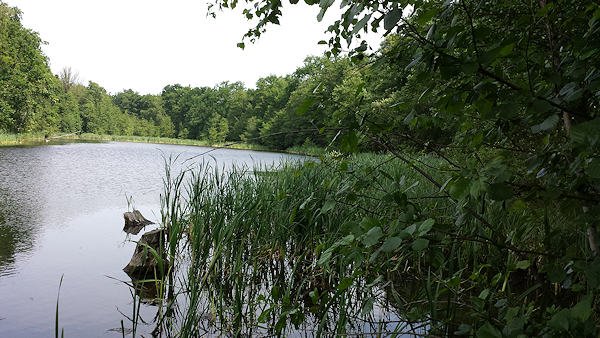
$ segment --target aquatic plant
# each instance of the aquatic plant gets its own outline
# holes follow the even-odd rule
[[[513,205],[482,198],[467,201],[459,205],[432,182],[448,182],[452,173],[436,170],[443,161],[435,156],[415,155],[408,164],[389,154],[366,154],[350,155],[331,153],[317,160],[283,163],[276,167],[234,167],[228,170],[205,161],[174,176],[167,164],[162,208],[162,222],[167,234],[165,249],[170,264],[164,278],[154,280],[161,292],[154,334],[172,337],[194,337],[204,335],[260,336],[301,334],[319,336],[427,334],[442,336],[482,334],[490,337],[501,334],[498,325],[508,334],[560,329],[554,322],[562,310],[558,306],[545,313],[540,312],[545,302],[556,301],[558,305],[576,300],[577,296],[564,289],[544,285],[538,275],[555,273],[544,268],[544,260],[560,259],[552,254],[541,252],[540,245],[561,248],[585,248],[585,234],[577,230],[559,237],[551,235],[555,229],[565,226],[566,220],[548,206],[535,206],[546,213],[541,215]],[[579,318],[571,324],[575,330],[590,330],[592,299],[582,298],[589,307],[569,315]],[[582,286],[581,276],[572,271],[567,278]],[[538,216],[543,216],[543,230],[536,226]]]

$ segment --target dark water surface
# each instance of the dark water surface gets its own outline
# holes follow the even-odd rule
[[[121,327],[120,320],[129,323],[125,315],[131,316],[132,298],[129,288],[118,280],[131,281],[122,270],[130,259],[136,244],[129,241],[122,230],[124,223],[122,213],[128,210],[128,199],[132,198],[134,206],[147,218],[157,223],[160,218],[160,200],[165,172],[165,157],[180,156],[172,170],[176,174],[181,169],[183,160],[207,151],[209,148],[190,146],[114,142],[102,143],[68,143],[33,146],[0,147],[0,337],[52,337],[54,332],[57,298],[61,278],[64,274],[60,291],[59,326],[65,329],[65,337],[121,337],[120,333],[109,330]],[[278,163],[283,158],[282,154],[237,150],[220,149],[185,163],[217,160],[218,167],[229,166],[233,163],[250,165]],[[157,310],[144,305],[141,310],[150,316]]]

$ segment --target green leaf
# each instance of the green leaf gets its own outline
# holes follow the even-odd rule
[[[486,119],[494,118],[497,116],[503,119],[511,119],[517,116],[519,109],[519,102],[510,101],[509,102],[505,102],[491,109],[489,113],[485,115]]]
[[[512,210],[525,210],[527,209],[527,205],[521,200],[516,200],[511,207]]]
[[[381,228],[381,227],[377,226],[372,228],[367,232],[365,237],[362,240],[363,245],[365,245],[365,247],[369,247],[379,242],[379,240],[383,235]]]
[[[355,236],[359,236],[363,233],[360,227],[357,222],[352,221],[348,221],[344,223],[340,229],[341,234],[354,234]]]
[[[546,112],[552,108],[551,104],[548,102],[544,100],[535,99],[532,105],[532,108],[536,113],[541,114]]]
[[[391,237],[386,240],[381,247],[381,251],[386,252],[391,252],[395,250],[401,245],[402,241],[402,239],[398,237]]]
[[[418,239],[416,239],[412,244],[412,249],[415,251],[421,251],[428,247],[429,241],[428,239],[420,238]]]
[[[434,223],[435,223],[433,219],[428,219],[422,222],[418,230],[419,232],[418,237],[419,235],[419,237],[425,234],[433,227]]]
[[[521,269],[527,269],[531,264],[530,262],[525,260],[526,261],[520,261],[516,264],[516,268]]]
[[[350,234],[339,240],[337,243],[340,246],[346,246],[350,244],[354,241],[355,237],[353,234]]]
[[[355,131],[351,130],[352,131],[349,131],[347,135],[343,136],[341,140],[340,141],[341,145],[344,150],[345,151],[352,152],[356,152],[358,149],[358,145],[359,139],[358,135]]]
[[[321,210],[321,213],[324,214],[325,214],[332,209],[333,209],[336,204],[336,201],[334,200],[327,200],[324,204]]]
[[[423,25],[429,22],[436,14],[438,10],[437,6],[436,8],[434,8],[422,13],[417,19],[418,24]]]
[[[453,183],[449,191],[450,195],[453,199],[460,200],[466,197],[469,193],[469,187],[471,183],[471,180],[463,178],[459,178],[458,180]]]
[[[454,332],[454,334],[459,336],[466,335],[471,332],[471,326],[467,324],[461,324],[458,328],[458,330]]]
[[[484,178],[480,178],[478,179],[473,181],[470,187],[470,194],[474,197],[479,197],[480,195],[488,190],[487,183],[486,183]]]
[[[512,52],[514,47],[514,43],[507,45],[502,48],[499,53],[500,56],[506,56]]]
[[[342,291],[347,289],[352,285],[353,281],[353,279],[349,277],[344,277],[338,285],[337,288]]]
[[[586,172],[590,177],[595,178],[600,178],[600,161],[598,158],[594,158],[587,167],[586,170]]]
[[[411,225],[404,229],[403,231],[409,234],[410,235],[411,235],[415,232],[416,228],[416,224],[411,224]]]
[[[561,89],[559,93],[566,101],[574,101],[578,99],[582,96],[583,92],[583,88],[579,88],[579,87],[578,83],[574,82],[570,82]]]
[[[302,105],[297,109],[297,114],[300,115],[304,115],[308,109],[310,105],[311,105],[315,98],[313,97],[309,97],[311,98],[306,99]]]
[[[560,119],[558,115],[554,114],[545,119],[540,125],[534,126],[533,125],[532,130],[535,134],[536,133],[540,131],[547,131],[552,129],[557,124]]]
[[[500,331],[492,326],[489,322],[487,322],[476,332],[476,336],[479,338],[502,338],[502,335]]]
[[[569,133],[573,142],[578,145],[587,146],[594,146],[598,141],[600,137],[600,117],[593,119],[595,120],[585,122],[572,126]]]
[[[435,267],[439,267],[443,265],[445,260],[445,258],[444,254],[442,250],[438,248],[433,248],[428,251],[426,257],[427,261]]]
[[[461,281],[460,277],[461,276],[457,275],[452,278],[446,281],[446,285],[450,287],[457,287],[460,285]]]
[[[585,270],[585,276],[589,287],[593,289],[599,288],[597,287],[600,286],[600,257],[596,257],[593,262],[589,263]]]
[[[355,34],[359,32],[367,23],[371,17],[371,14],[367,14],[369,15],[365,15],[361,20],[357,22],[353,29],[352,34]]]
[[[402,101],[394,104],[389,107],[391,108],[395,108],[397,110],[401,110],[405,109],[411,105],[411,102],[406,102]]]
[[[415,116],[415,110],[413,109],[407,116],[403,121],[404,126],[405,125],[409,125],[413,120]]]
[[[474,62],[470,62],[468,63],[464,63],[461,68],[462,72],[466,74],[464,75],[470,75],[476,72],[479,68],[479,64]]]
[[[375,300],[373,297],[368,297],[363,303],[363,307],[361,312],[361,316],[367,316],[372,311]]]
[[[380,224],[378,220],[372,217],[367,216],[362,219],[362,221],[358,224],[366,231],[367,231],[374,227],[379,226],[380,226]]]
[[[323,252],[317,263],[318,266],[322,266],[323,265],[329,261],[331,257],[333,252],[332,248],[329,248]]]
[[[560,283],[565,279],[567,275],[565,270],[560,266],[553,266],[548,270],[547,275],[548,280],[552,283]]]
[[[497,183],[489,186],[488,193],[490,198],[497,201],[503,201],[508,199],[512,197],[513,193],[512,189],[501,183]]]
[[[355,93],[355,97],[358,97],[362,91],[365,85],[365,82],[362,82],[358,87]]]
[[[474,136],[472,141],[471,143],[471,147],[475,147],[480,144],[481,140],[482,141],[484,134],[483,136],[483,131],[480,131]]]
[[[553,315],[551,319],[548,322],[548,326],[554,330],[558,332],[567,332],[569,328],[568,311],[568,309],[564,309],[559,312]]]
[[[401,18],[402,14],[402,10],[398,8],[394,8],[389,12],[385,14],[384,19],[384,29],[389,31],[393,29]]]
[[[588,320],[592,313],[591,303],[590,303],[589,299],[584,299],[574,306],[571,310],[571,316],[575,319],[581,322],[584,322]]]

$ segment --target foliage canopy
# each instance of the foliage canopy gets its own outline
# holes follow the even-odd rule
[[[317,109],[336,109],[343,112],[337,115],[345,130],[339,133],[341,151],[351,153],[370,146],[385,149],[419,173],[439,189],[439,195],[452,201],[456,209],[453,222],[435,220],[438,236],[413,240],[414,252],[432,252],[437,245],[449,251],[460,237],[456,229],[466,216],[476,218],[480,231],[461,239],[486,243],[484,255],[501,277],[510,266],[507,261],[526,258],[527,263],[518,263],[534,277],[541,289],[542,301],[531,308],[550,312],[550,317],[537,317],[535,325],[525,317],[527,310],[522,307],[520,330],[510,326],[515,314],[492,320],[486,307],[501,307],[520,298],[483,288],[470,305],[480,314],[483,321],[476,331],[478,337],[508,336],[530,331],[533,324],[542,332],[575,331],[592,336],[597,307],[599,263],[595,230],[600,218],[600,165],[598,148],[600,137],[600,48],[600,5],[594,1],[543,0],[539,1],[489,1],[481,0],[443,1],[387,1],[324,0],[304,2],[320,7],[319,22],[328,9],[339,4],[344,13],[329,29],[329,57],[346,53],[355,64],[365,66],[366,61],[374,74],[381,69],[407,75],[390,77],[411,83],[403,91],[379,91],[360,81],[342,95],[347,101],[342,101],[320,83],[314,85],[312,93],[298,108],[298,114],[308,114]],[[280,0],[239,1],[218,0],[209,5],[209,13],[215,15],[214,9],[242,7],[245,18],[258,20],[255,28],[248,31],[243,38],[253,42],[265,33],[269,24],[278,24],[283,4]],[[437,154],[444,161],[437,169],[451,173],[449,180],[440,181],[423,170],[427,166],[404,150],[407,143]],[[506,217],[521,212],[526,215],[522,232],[504,233],[499,223],[485,218],[486,209],[502,204]],[[420,211],[407,220],[407,204],[400,190],[390,198],[399,204],[398,218],[410,228],[413,221],[425,222],[429,210],[424,202],[420,202]],[[465,281],[446,268],[437,267],[438,281],[449,290]],[[360,36],[368,30],[383,33],[387,41],[374,51]],[[523,235],[532,229],[543,232],[543,241],[530,244]],[[341,188],[322,208],[330,209],[349,188]],[[560,238],[572,233],[578,234],[577,243],[562,243]],[[549,300],[569,310],[545,309]],[[391,251],[398,246],[385,241],[380,250]],[[358,47],[345,51],[353,40],[361,41]],[[362,242],[366,247],[380,242],[379,238]],[[382,93],[377,106],[370,94]],[[496,288],[497,282],[489,280],[480,284]],[[388,122],[376,116],[385,109]],[[339,171],[349,170],[346,162],[341,162]],[[564,327],[556,324],[561,321],[570,321]],[[468,333],[470,328],[455,332]]]

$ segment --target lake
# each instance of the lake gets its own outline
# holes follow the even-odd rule
[[[57,300],[61,280],[59,307],[59,327],[65,329],[65,337],[120,337],[121,319],[127,324],[132,310],[132,297],[129,287],[121,281],[131,281],[122,270],[130,260],[140,235],[127,237],[122,230],[124,224],[123,213],[135,207],[147,218],[155,222],[160,219],[160,196],[162,192],[166,158],[177,157],[172,168],[174,174],[195,162],[210,161],[218,166],[227,168],[233,164],[273,164],[292,156],[275,153],[227,149],[219,149],[203,155],[209,148],[191,146],[112,142],[66,142],[24,146],[0,147],[0,337],[49,337],[54,335]],[[152,318],[156,308],[144,305],[141,309],[142,315]]]

